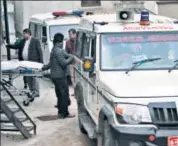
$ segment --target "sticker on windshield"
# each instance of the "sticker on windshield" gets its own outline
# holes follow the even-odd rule
[[[123,30],[131,30],[129,31],[138,30],[171,30],[174,28],[171,26],[125,26],[124,25]]]
[[[125,43],[129,42],[127,43],[132,42],[151,42],[149,41],[153,42],[157,42],[172,41],[178,41],[178,35],[173,35],[173,34],[171,35],[150,35],[143,37],[145,36],[125,36],[121,37],[123,36],[118,37],[120,36],[116,36],[108,37],[107,39],[108,43]]]

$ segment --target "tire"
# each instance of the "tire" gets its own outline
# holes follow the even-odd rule
[[[101,134],[101,136],[98,136],[97,141],[97,146],[119,146],[117,141],[113,138],[113,136],[110,124],[109,123],[106,119],[104,122],[103,130]]]
[[[30,105],[29,104],[29,102],[23,101],[23,105],[26,106]]]
[[[86,135],[87,133],[87,132],[84,128],[79,119],[79,116],[78,118],[79,128],[81,132],[82,133]]]
[[[75,91],[75,96],[77,101],[78,111],[78,118],[79,128],[81,132],[81,133],[86,134],[87,134],[87,133],[82,124],[80,120],[79,116],[81,113],[82,112],[82,113],[85,112],[84,108],[84,104],[82,96],[83,93],[80,91],[80,88],[76,88]],[[82,111],[81,110],[82,108]]]

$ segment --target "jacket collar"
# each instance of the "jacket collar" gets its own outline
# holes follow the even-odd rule
[[[56,47],[58,47],[62,49],[63,47],[63,43],[57,43],[53,45]]]

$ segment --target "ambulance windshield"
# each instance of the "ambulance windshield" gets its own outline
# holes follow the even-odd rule
[[[50,40],[52,41],[55,34],[58,33],[62,33],[64,35],[64,39],[68,39],[69,37],[68,31],[72,28],[77,29],[78,25],[79,24],[72,24],[68,25],[53,25],[49,27],[49,32]]]
[[[154,58],[160,58],[162,59],[156,61],[143,64],[137,68],[137,70],[142,69],[148,70],[161,69],[171,69],[174,64],[174,60],[178,60],[178,32],[139,32],[135,33],[118,33],[102,34],[101,39],[101,70],[126,70],[130,68],[133,64],[133,62],[134,62],[145,59]]]

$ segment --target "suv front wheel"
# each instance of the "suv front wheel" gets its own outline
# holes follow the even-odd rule
[[[117,141],[113,138],[113,136],[110,124],[109,123],[106,119],[104,122],[103,130],[101,134],[101,137],[98,138],[98,142],[96,143],[98,143],[97,146],[119,146]]]

